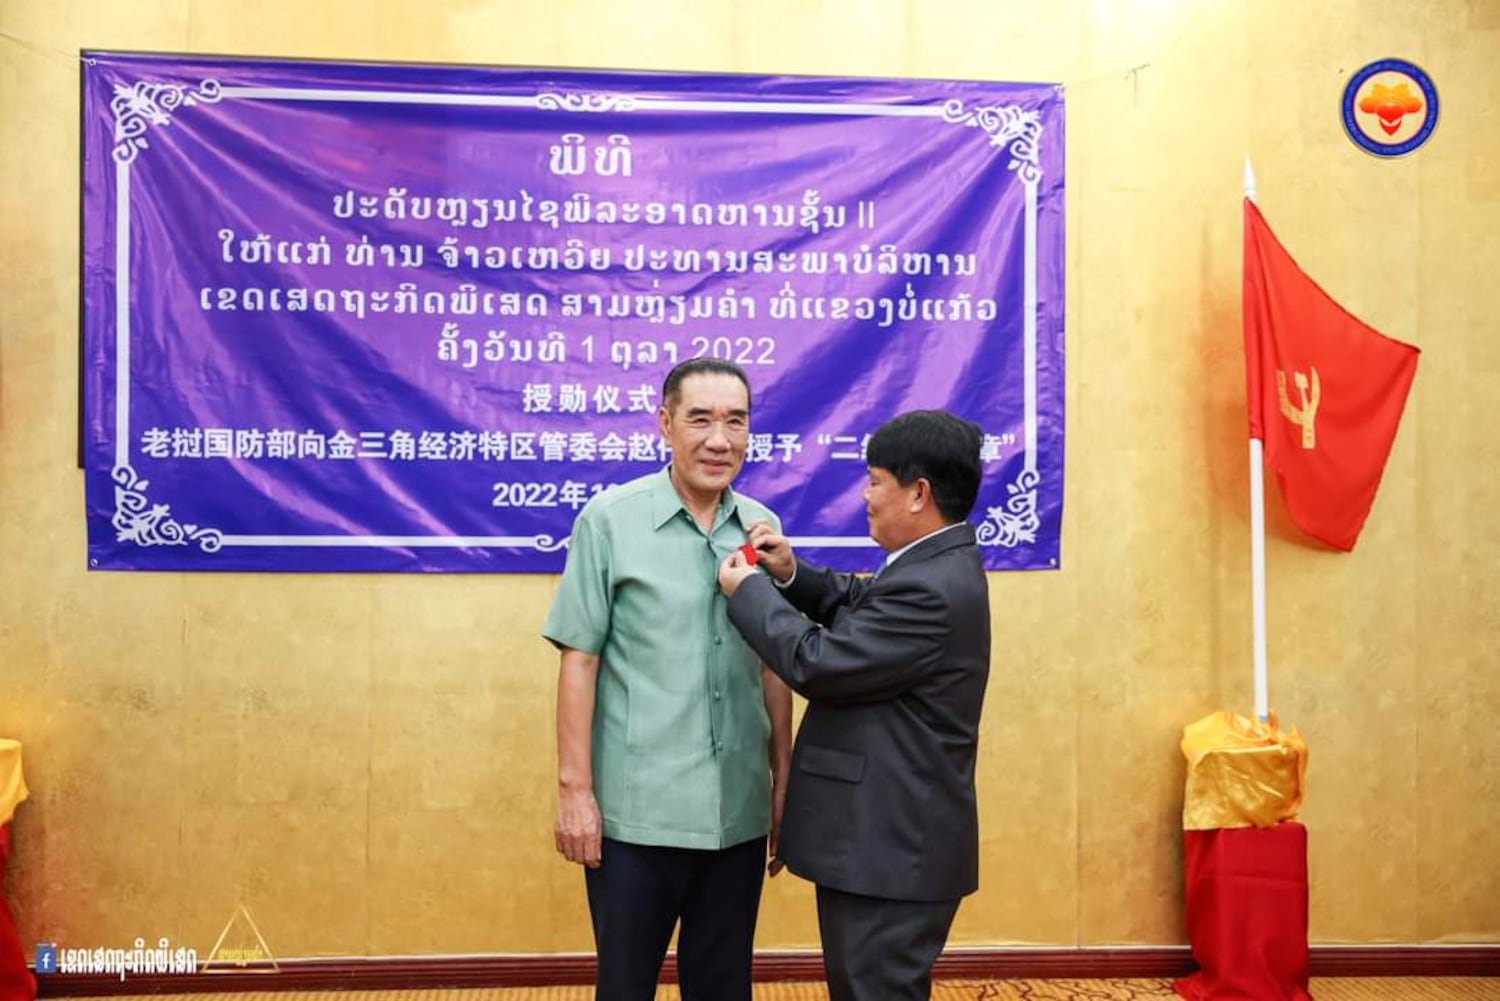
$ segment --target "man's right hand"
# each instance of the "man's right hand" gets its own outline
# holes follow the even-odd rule
[[[601,817],[596,799],[591,790],[581,789],[562,789],[559,794],[559,802],[555,830],[555,842],[557,851],[570,861],[597,869],[601,863]]]
[[[791,579],[795,571],[795,556],[789,540],[775,530],[769,522],[758,521],[751,524],[747,531],[748,542],[758,551],[760,565],[764,566],[768,573],[777,580],[784,583]]]

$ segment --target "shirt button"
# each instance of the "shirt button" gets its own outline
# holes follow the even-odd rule
[[[722,637],[717,635],[713,637],[713,641],[715,645],[722,645]]]
[[[716,689],[713,693],[713,699],[717,701],[721,700],[722,696],[721,692]]]

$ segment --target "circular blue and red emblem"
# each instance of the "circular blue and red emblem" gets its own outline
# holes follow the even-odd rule
[[[1405,156],[1425,144],[1435,130],[1439,115],[1438,93],[1429,76],[1413,63],[1398,59],[1383,59],[1368,64],[1353,75],[1344,89],[1342,101],[1342,119],[1346,133],[1355,144],[1372,155],[1388,158]]]

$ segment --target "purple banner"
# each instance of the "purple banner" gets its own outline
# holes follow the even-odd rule
[[[737,487],[775,509],[805,556],[842,569],[874,569],[881,556],[865,533],[863,446],[870,432],[899,411],[948,408],[984,428],[984,480],[973,518],[989,569],[1057,568],[1063,480],[1063,96],[1055,85],[494,69],[91,53],[84,54],[83,289],[86,489],[90,566],[98,569],[560,572],[573,517],[593,493],[660,468],[670,459],[656,430],[661,381],[674,362],[706,354],[740,363],[753,383],[752,442]]]

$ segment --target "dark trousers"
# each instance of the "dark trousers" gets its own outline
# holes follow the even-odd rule
[[[820,885],[817,889],[819,928],[831,1001],[927,1001],[931,995],[931,969],[945,942],[960,901],[928,902],[900,901],[849,894]]]
[[[675,925],[682,922],[678,938],[678,968],[682,1001],[750,1001],[752,946],[766,860],[766,838],[760,838],[721,850],[700,850],[635,845],[604,838],[599,869],[585,869],[586,886],[599,965],[595,1001],[652,1001],[661,968]]]

